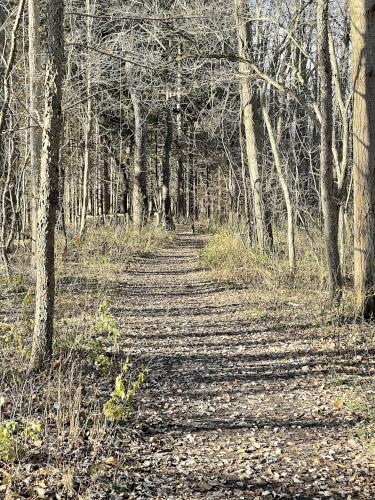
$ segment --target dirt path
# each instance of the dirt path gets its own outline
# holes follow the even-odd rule
[[[135,484],[130,498],[180,499],[217,498],[375,498],[374,476],[370,476],[371,470],[356,462],[358,450],[350,429],[353,424],[345,413],[336,410],[325,389],[331,376],[332,350],[318,350],[314,342],[314,328],[306,319],[289,321],[290,311],[277,309],[271,305],[249,304],[249,291],[227,290],[209,281],[206,271],[200,269],[197,253],[199,238],[189,235],[179,235],[175,248],[166,250],[156,258],[142,260],[126,277],[122,304],[117,312],[133,341],[132,356],[143,360],[151,366],[149,381],[141,402],[141,419],[143,426],[133,450],[133,461],[129,473]]]

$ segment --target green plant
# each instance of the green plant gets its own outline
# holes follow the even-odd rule
[[[22,456],[31,445],[36,446],[41,446],[41,435],[43,428],[41,423],[34,421],[30,422],[23,427],[23,430],[19,423],[14,421],[8,421],[0,426],[0,459],[6,462],[13,462]]]
[[[350,385],[351,384],[351,380],[349,376],[343,375],[344,376],[339,376],[332,381],[332,384],[338,386],[346,385]]]
[[[39,446],[41,445],[41,435],[43,430],[43,426],[44,425],[39,422],[33,421],[28,424],[25,427],[22,433],[22,436],[28,441],[30,441]]]
[[[69,351],[80,351],[83,346],[87,355],[87,359],[101,372],[106,373],[110,365],[110,361],[107,355],[110,352],[119,352],[120,348],[119,343],[121,334],[121,330],[118,325],[116,320],[111,312],[109,304],[107,300],[103,300],[98,307],[93,323],[87,328],[82,327],[77,333],[75,324],[70,331],[65,331],[62,348]],[[66,330],[66,324],[64,324],[64,329]]]
[[[103,406],[103,413],[108,420],[115,422],[123,421],[130,417],[132,413],[132,404],[133,398],[138,392],[142,383],[144,382],[144,374],[142,370],[132,382],[129,381],[126,387],[126,374],[129,374],[130,366],[129,359],[128,357],[124,365],[123,365],[121,373],[116,377],[114,389],[110,397]]]
[[[23,448],[16,445],[20,444],[16,441],[15,433],[17,430],[17,424],[14,422],[8,422],[0,426],[0,459],[6,462],[11,462],[15,461],[19,453],[23,453]]]
[[[95,322],[90,332],[88,346],[91,353],[96,356],[98,355],[104,355],[105,352],[112,351],[119,352],[119,338],[121,334],[121,331],[111,311],[107,300],[104,300],[99,306],[97,313]]]
[[[103,354],[100,354],[96,356],[94,363],[95,368],[103,375],[104,375],[108,374],[110,370],[112,365],[111,361],[107,356]]]
[[[22,310],[24,318],[27,322],[29,322],[33,319],[34,311],[34,305],[33,296],[30,288],[29,290],[27,290],[23,297],[22,302]]]
[[[117,323],[112,314],[109,307],[108,301],[104,300],[99,306],[95,323],[94,328],[95,331],[100,334],[106,334],[113,335],[117,336],[120,332],[119,327],[118,329]]]
[[[14,325],[9,325],[4,323],[0,323],[0,330],[1,334],[0,343],[2,349],[6,350],[10,350],[14,352],[23,356],[27,356],[27,351],[24,342],[23,337],[18,328]]]

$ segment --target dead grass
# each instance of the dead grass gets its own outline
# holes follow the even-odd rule
[[[164,248],[174,242],[174,233],[165,230],[159,226],[149,225],[143,228],[139,231],[134,229],[130,226],[119,226],[115,227],[107,226],[103,226],[89,229],[83,241],[76,240],[72,249],[78,261],[83,262],[94,261],[95,264],[108,262],[112,263],[119,262],[123,263],[135,258],[139,258],[151,256],[161,248]]]
[[[333,359],[331,368],[333,379],[339,382],[331,384],[329,391],[333,404],[337,404],[337,410],[346,412],[356,423],[353,429],[353,437],[361,441],[362,456],[371,461],[375,461],[375,391],[374,376],[375,330],[373,325],[358,320],[354,314],[354,295],[351,276],[348,268],[346,274],[343,303],[339,306],[333,306],[329,303],[327,295],[323,243],[321,236],[318,232],[307,235],[303,229],[297,234],[298,266],[295,276],[291,276],[289,271],[284,231],[277,231],[275,237],[275,247],[273,252],[267,255],[262,255],[253,250],[245,238],[245,232],[238,228],[223,227],[206,238],[205,244],[199,254],[203,263],[210,271],[210,277],[229,287],[242,287],[248,290],[249,309],[243,313],[247,320],[258,321],[266,320],[272,315],[274,321],[280,316],[280,329],[285,321],[285,311],[287,311],[286,329],[296,325],[295,335],[302,333],[299,329],[301,324],[313,328],[314,336],[312,340],[318,349],[342,355],[345,359],[345,370],[342,362],[336,363]]]
[[[84,498],[109,498],[116,494],[124,494],[131,487],[127,470],[131,457],[130,446],[132,433],[137,421],[137,392],[142,389],[143,380],[147,375],[147,368],[139,365],[136,360],[128,360],[128,342],[126,334],[111,309],[121,291],[117,285],[120,277],[129,269],[133,260],[152,255],[173,242],[174,235],[155,227],[146,227],[140,233],[124,227],[116,228],[105,227],[89,230],[84,241],[70,239],[69,252],[62,254],[63,243],[59,236],[58,246],[57,293],[54,358],[50,368],[41,374],[28,374],[27,368],[33,324],[34,296],[33,278],[27,266],[29,259],[26,248],[20,248],[12,259],[14,274],[10,280],[1,277],[0,365],[0,497],[5,498],[50,498],[72,498],[80,495]]]

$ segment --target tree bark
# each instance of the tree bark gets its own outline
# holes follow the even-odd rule
[[[140,229],[144,222],[146,206],[146,199],[147,195],[146,186],[147,164],[146,155],[146,140],[147,136],[146,127],[146,121],[142,104],[139,96],[135,90],[131,90],[131,96],[134,114],[134,123],[135,127],[134,132],[134,154],[133,158],[134,164],[133,199],[132,198],[133,219],[133,223],[136,228]]]
[[[246,11],[246,3],[242,0],[234,0],[238,42],[238,53],[240,58],[244,60],[239,62],[240,78],[240,95],[245,135],[247,159],[252,196],[255,227],[255,233],[258,246],[262,251],[268,250],[271,246],[271,242],[268,234],[265,213],[262,182],[258,155],[257,132],[257,128],[255,123],[256,115],[254,107],[255,99],[249,76],[250,69],[249,58],[249,49],[250,39],[249,26],[243,15]]]
[[[84,137],[84,160],[83,181],[82,204],[82,208],[80,226],[80,238],[83,239],[86,229],[86,224],[89,194],[89,175],[91,167],[91,161],[90,144],[93,132],[93,128],[92,91],[92,85],[91,64],[89,60],[89,54],[87,54],[86,65],[87,65],[86,76],[86,92],[87,100],[85,112]],[[86,29],[87,44],[91,46],[92,36],[92,23],[93,19],[89,16],[92,14],[91,4],[91,0],[86,0],[86,11],[88,15]]]
[[[35,261],[35,255],[37,224],[38,194],[39,184],[39,174],[42,143],[42,132],[39,126],[43,114],[42,107],[43,98],[42,89],[41,49],[40,34],[41,30],[40,17],[40,5],[39,0],[28,0],[29,24],[28,30],[29,38],[29,70],[30,74],[29,81],[29,108],[31,120],[30,137],[31,175],[31,231],[32,253],[32,267],[34,267]]]
[[[55,235],[56,215],[58,203],[58,191],[59,155],[62,119],[61,103],[64,61],[63,0],[48,0],[47,4],[48,12],[47,28],[48,34],[45,91],[45,110],[43,126],[41,164],[36,254],[36,293],[35,322],[30,363],[30,370],[42,369],[52,354],[53,326],[55,298]]]
[[[329,51],[329,34],[328,25],[329,19],[328,0],[318,0],[317,7],[317,35],[318,57],[318,68],[320,83],[321,140],[320,161],[321,191],[321,200],[324,228],[325,249],[327,265],[329,293],[332,300],[340,301],[342,294],[342,280],[338,244],[338,225],[339,209],[337,187],[334,182],[333,171],[333,153],[332,149],[333,127],[333,104],[332,81],[332,70]]]
[[[375,169],[375,0],[350,0],[351,26],[353,54],[353,85],[354,99],[353,122],[353,168],[354,204],[354,272],[357,312],[367,318],[374,318],[375,314]]]
[[[173,127],[172,116],[169,99],[167,96],[166,111],[165,109],[166,121],[166,132],[164,150],[164,154],[162,174],[162,203],[163,225],[168,229],[172,229],[173,225],[173,221],[171,205],[170,186],[170,158],[173,139]]]
[[[180,68],[180,64],[178,61],[177,80],[177,101],[176,105],[177,109],[176,122],[177,122],[176,133],[176,142],[178,159],[177,182],[177,213],[180,217],[185,215],[185,208],[186,204],[185,199],[184,172],[184,146],[182,124],[182,111],[181,106],[182,102],[181,81],[182,80]],[[181,55],[181,45],[178,48],[178,54]]]
[[[349,165],[350,139],[350,127],[349,110],[350,100],[345,98],[342,81],[348,82],[349,64],[344,67],[344,74],[340,79],[340,71],[332,34],[330,31],[329,36],[329,46],[333,72],[333,77],[336,94],[336,98],[340,115],[342,128],[341,137],[341,159],[334,145],[337,180],[337,196],[339,207],[338,232],[338,241],[341,271],[343,274],[345,266],[345,229],[346,207],[347,190]],[[349,52],[350,37],[346,35],[344,41],[345,54]],[[350,27],[346,28],[349,32]]]
[[[274,160],[274,162],[279,182],[283,192],[287,213],[287,224],[288,244],[289,266],[291,274],[294,274],[296,270],[296,260],[295,237],[295,231],[294,212],[291,193],[288,184],[288,182],[282,167],[279,148],[271,122],[267,106],[262,98],[262,106],[263,116],[270,142]]]

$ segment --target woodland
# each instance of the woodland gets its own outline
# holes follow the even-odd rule
[[[0,499],[226,499],[373,499],[375,488],[375,0],[0,0]]]

